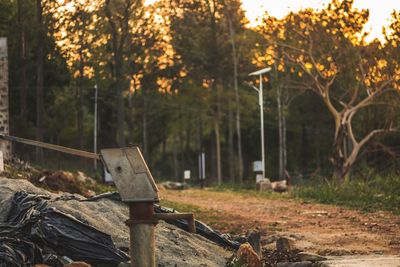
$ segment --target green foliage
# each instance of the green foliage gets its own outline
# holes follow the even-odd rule
[[[180,212],[188,212],[197,213],[201,212],[201,211],[200,207],[194,205],[171,201],[162,199],[160,202],[160,205],[166,207],[173,209]]]
[[[313,181],[306,185],[295,187],[292,193],[294,197],[302,198],[308,200],[313,200],[321,203],[341,205],[353,208],[361,209],[367,211],[385,210],[392,211],[397,214],[400,214],[400,176],[392,175],[387,177],[382,177],[378,176],[372,179],[366,180],[352,180],[343,184],[339,184],[317,181]]]
[[[180,179],[184,170],[191,170],[196,178],[198,153],[201,149],[205,150],[207,183],[212,183],[216,176],[216,124],[220,132],[223,181],[228,183],[215,190],[253,189],[251,163],[260,158],[260,138],[258,96],[243,81],[257,82],[247,74],[261,67],[271,66],[280,70],[264,81],[266,155],[268,177],[276,178],[278,171],[278,125],[275,87],[281,86],[285,117],[287,121],[287,169],[291,175],[307,177],[318,169],[324,174],[330,171],[329,155],[331,151],[334,126],[329,114],[317,96],[302,92],[312,85],[305,72],[284,59],[290,47],[279,48],[276,55],[278,59],[275,66],[264,57],[272,45],[273,35],[289,46],[307,50],[310,43],[309,34],[313,39],[314,58],[328,70],[332,64],[346,67],[339,71],[331,93],[335,107],[341,106],[340,99],[348,100],[357,83],[356,71],[359,61],[358,54],[368,58],[381,48],[378,43],[354,45],[345,35],[352,37],[361,30],[367,19],[368,11],[352,9],[352,1],[333,1],[329,9],[317,11],[308,9],[292,13],[282,20],[266,16],[265,22],[257,30],[246,27],[246,19],[240,0],[162,0],[150,6],[143,6],[140,0],[125,13],[123,1],[111,0],[111,18],[116,24],[121,49],[115,49],[119,44],[113,44],[112,27],[105,13],[104,1],[55,1],[43,0],[45,29],[44,52],[44,141],[91,151],[93,147],[94,92],[93,88],[96,83],[99,89],[98,110],[98,148],[116,147],[118,116],[124,115],[125,142],[140,146],[155,177]],[[10,127],[13,135],[35,139],[37,129],[36,124],[37,45],[38,39],[36,0],[0,1],[0,36],[7,36],[9,45]],[[398,99],[387,93],[379,106],[372,106],[354,118],[354,129],[358,139],[367,131],[381,126],[394,118],[400,118]],[[398,138],[376,140],[372,151],[367,151],[357,163],[385,167],[388,155],[392,157],[393,169],[398,169],[396,148],[400,145]],[[394,12],[391,29],[395,34],[386,33],[388,42],[380,57],[387,57],[388,68],[392,71],[397,67],[399,59],[399,14]],[[238,163],[235,113],[238,106],[241,116],[241,138],[244,162],[244,176],[249,178],[242,184],[237,184]],[[81,168],[75,161],[45,153],[44,164],[59,166],[58,161]],[[237,52],[239,103],[235,99],[232,39],[235,43]],[[15,150],[20,156],[27,154],[27,148],[17,146]],[[231,178],[228,171],[233,164],[236,174]],[[123,101],[117,102],[118,90],[122,91]],[[122,23],[124,14],[128,15],[128,24]],[[116,67],[115,56],[119,56],[120,65]],[[367,61],[366,65],[375,66],[377,62]],[[307,55],[303,63],[311,63]]]

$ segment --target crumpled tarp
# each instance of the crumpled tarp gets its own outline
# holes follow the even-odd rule
[[[55,208],[48,205],[49,197],[20,191],[15,193],[6,223],[0,223],[0,267],[27,267],[42,263],[55,267],[62,267],[63,263],[60,257],[65,256],[75,261],[83,261],[97,267],[115,267],[121,262],[126,262],[130,259],[124,252],[115,247],[110,236],[81,221],[70,215],[63,213]],[[232,240],[226,235],[222,234],[199,221],[195,219],[196,233],[226,248],[238,249],[240,243]],[[57,199],[65,201],[71,200],[86,201],[95,201],[105,198],[117,201],[122,201],[118,191],[95,196],[91,198],[78,198],[74,195]],[[187,231],[189,226],[186,220],[172,220],[167,222]],[[154,204],[154,213],[173,213],[176,211]]]
[[[196,233],[221,246],[227,248],[238,249],[241,243],[231,240],[229,236],[221,233],[213,229],[201,221],[195,220]],[[122,201],[120,196],[118,192],[109,192],[107,193],[101,194],[87,199],[82,201],[96,201],[100,199],[105,198],[116,201]],[[170,220],[166,222],[173,225],[174,225],[188,232],[188,224],[186,220],[182,220]],[[158,205],[154,205],[154,213],[172,213],[176,212],[175,210]]]
[[[49,207],[45,196],[32,195],[22,191],[15,193],[8,218],[5,223],[0,223],[0,267],[20,267],[31,266],[35,264],[42,263],[56,267],[63,265],[58,256],[66,256],[71,259],[77,261],[84,261],[94,266],[103,267],[112,267],[116,266],[121,262],[126,262],[130,259],[125,253],[115,247],[110,236],[78,220],[74,217],[63,213],[52,207]]]

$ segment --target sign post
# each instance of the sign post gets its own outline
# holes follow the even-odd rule
[[[0,134],[5,135],[9,135],[9,107],[8,94],[9,90],[8,77],[8,62],[7,43],[7,39],[0,37]],[[0,149],[3,153],[3,156],[5,160],[9,159],[11,156],[11,142],[4,140],[0,140]]]
[[[206,177],[205,168],[205,153],[204,151],[199,154],[199,177],[201,188],[202,190],[204,187],[204,181]]]

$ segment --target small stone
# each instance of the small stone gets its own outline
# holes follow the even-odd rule
[[[308,261],[304,261],[300,262],[289,262],[281,263],[277,263],[277,267],[313,267],[312,262]]]
[[[261,237],[260,232],[254,231],[253,231],[248,235],[247,240],[247,242],[251,245],[253,249],[257,254],[260,258],[262,256],[261,249]]]
[[[288,190],[287,180],[284,180],[280,181],[272,182],[271,184],[273,191],[278,192],[287,192]]]
[[[271,181],[269,179],[265,178],[260,180],[256,183],[256,190],[260,192],[272,192],[272,188]]]
[[[302,261],[309,261],[314,262],[327,260],[327,258],[321,256],[313,253],[303,252],[299,252],[297,256]]]
[[[260,258],[249,243],[243,243],[239,248],[236,255],[241,265],[239,266],[256,267],[262,267],[261,261]]]
[[[294,250],[295,248],[294,240],[290,238],[282,237],[280,237],[276,242],[276,248],[278,252],[283,253],[285,253]]]

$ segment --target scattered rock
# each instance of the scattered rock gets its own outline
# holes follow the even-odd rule
[[[84,173],[80,171],[78,171],[77,174],[76,179],[81,182],[83,183],[92,184],[90,185],[95,185],[97,184],[96,180],[95,180],[91,177],[88,176]]]
[[[278,263],[299,262],[297,255],[300,251],[296,249],[294,250],[283,253],[279,252],[276,250],[263,249],[263,256],[262,261],[265,267],[276,267]]]
[[[263,244],[270,244],[276,242],[281,236],[278,234],[274,234],[270,235],[263,240]]]
[[[74,193],[85,195],[88,188],[93,188],[96,184],[95,180],[87,176],[80,172],[76,173],[69,172],[65,171],[58,171],[54,172],[48,171],[44,171],[36,175],[32,175],[28,180],[32,183],[38,186],[47,190]]]
[[[299,253],[298,254],[298,258],[302,261],[309,261],[314,262],[327,260],[327,258],[321,256],[313,253],[305,252],[301,252]]]
[[[262,267],[262,266],[260,258],[249,243],[243,243],[239,248],[237,252],[237,257],[239,260],[239,264],[241,264],[237,266],[257,267]]]
[[[306,211],[301,213],[304,215],[310,215],[314,217],[315,217],[318,216],[316,217],[326,216],[330,214],[326,211]]]
[[[272,192],[272,186],[271,181],[267,178],[259,180],[256,184],[256,190],[260,192]]]
[[[281,180],[283,181],[279,181],[273,182],[272,181],[271,186],[273,190],[273,191],[278,192],[287,192],[288,190],[287,180]]]
[[[301,262],[289,262],[281,263],[277,263],[277,267],[311,267],[313,266],[312,262],[308,261],[303,261]]]
[[[37,264],[32,267],[51,267],[45,264]]]
[[[173,190],[184,190],[189,188],[189,185],[186,183],[174,182],[170,181],[166,181],[166,182],[161,183],[161,186],[166,189]]]
[[[251,245],[253,249],[257,254],[260,258],[262,256],[261,245],[261,237],[260,232],[254,231],[253,231],[248,235],[247,240],[247,242]]]
[[[284,237],[280,237],[276,242],[276,247],[277,251],[281,253],[285,253],[291,251],[295,249],[295,244],[293,239]]]

